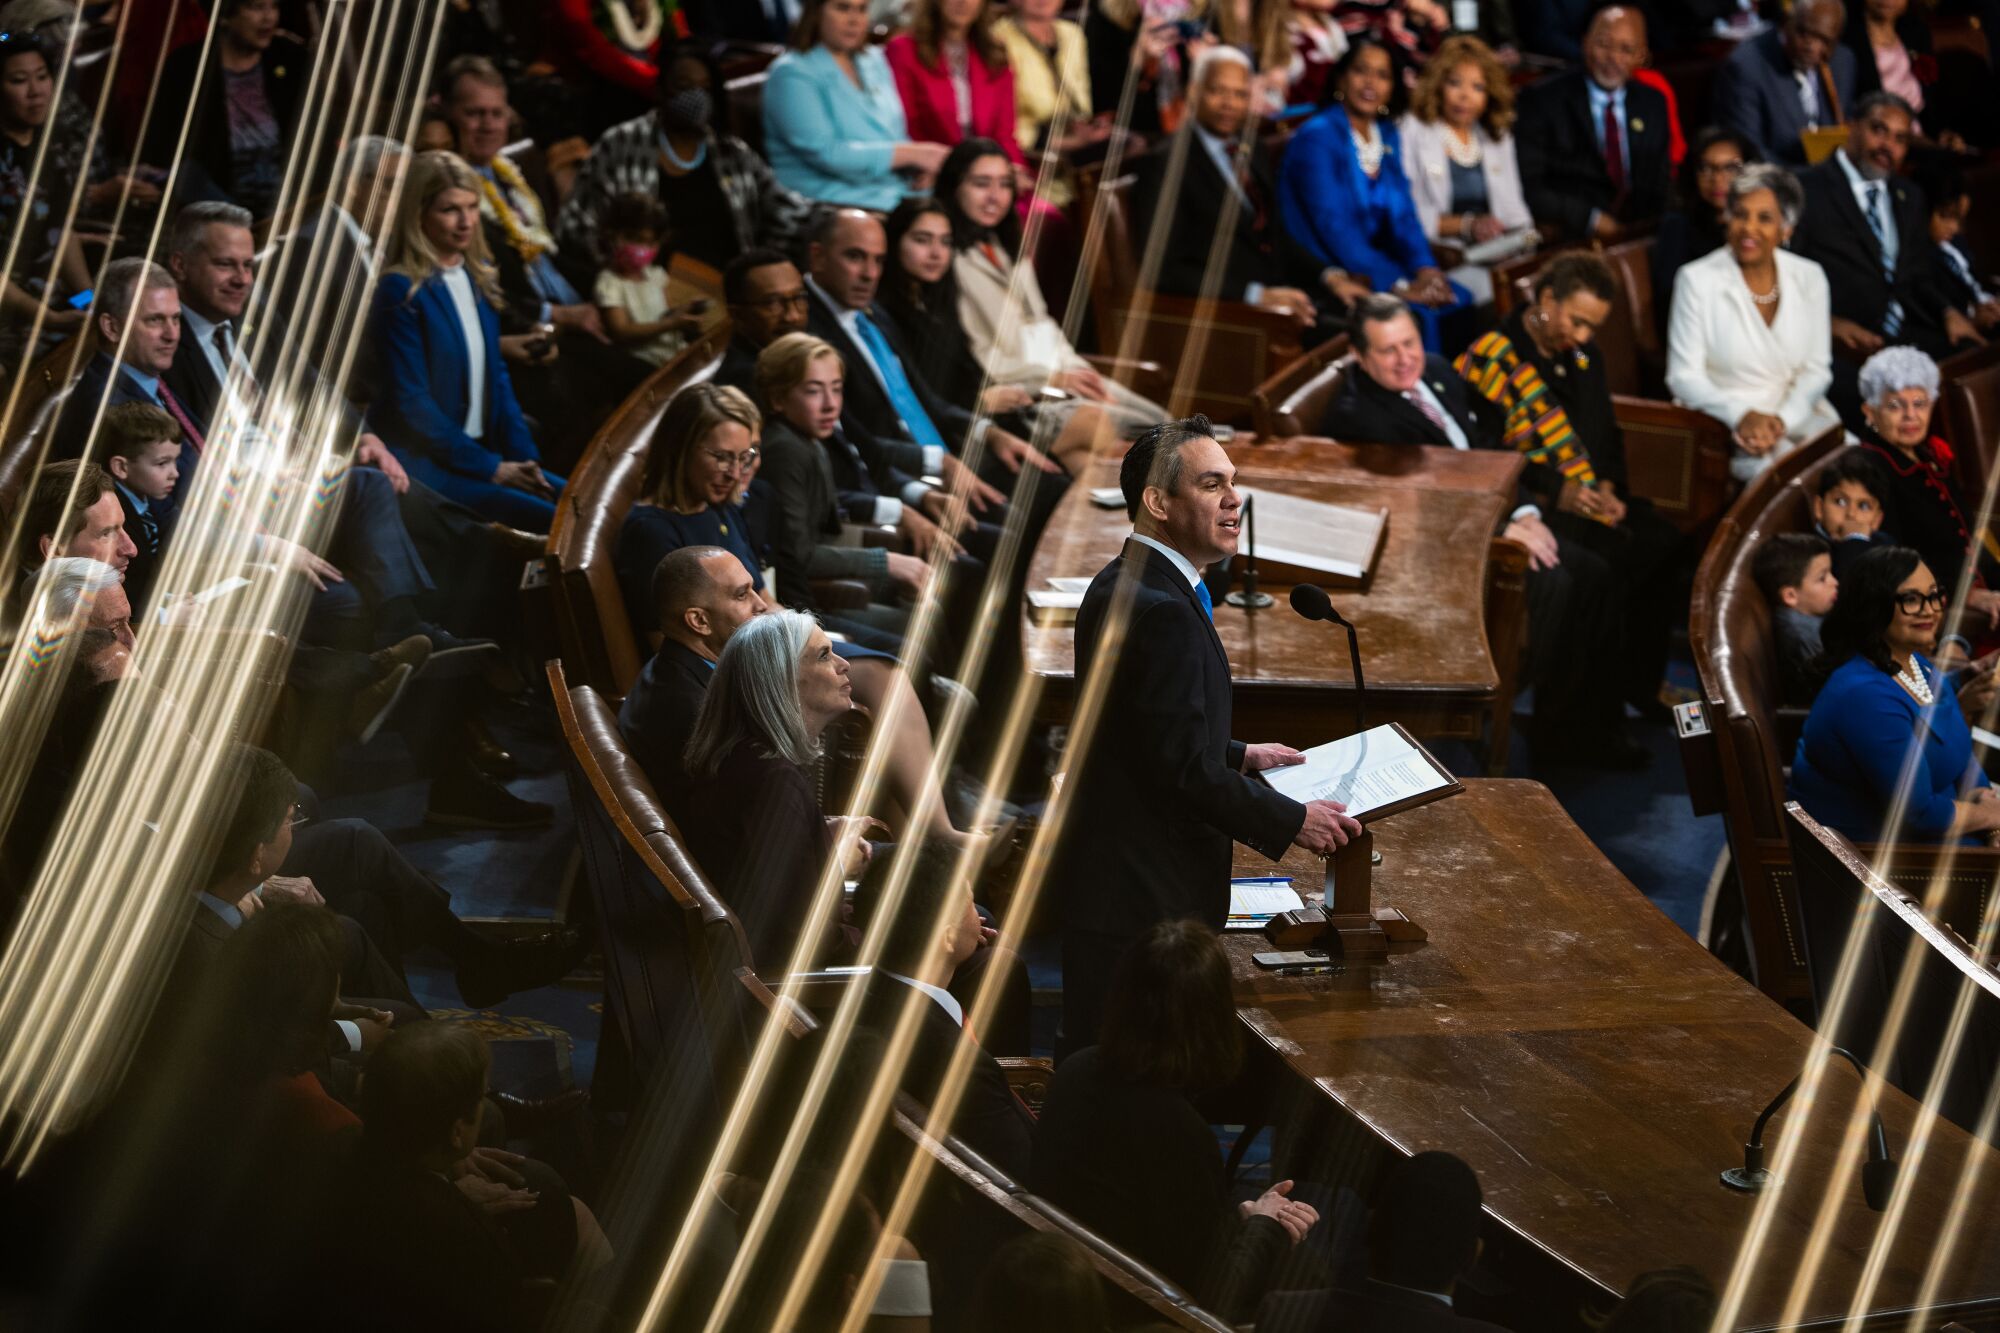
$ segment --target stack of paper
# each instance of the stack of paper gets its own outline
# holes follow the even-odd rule
[[[1246,555],[1254,551],[1261,575],[1273,581],[1289,579],[1339,586],[1365,583],[1384,544],[1388,515],[1386,508],[1364,509],[1315,501],[1283,493],[1238,487],[1245,500],[1254,500],[1254,515],[1246,527],[1242,551]]]
[[[1365,822],[1373,812],[1392,813],[1457,788],[1456,780],[1434,763],[1427,754],[1394,725],[1386,725],[1305,751],[1303,764],[1265,770],[1261,775],[1270,786],[1297,801],[1328,800],[1344,803],[1350,816]]]
[[[1293,879],[1285,876],[1232,878],[1229,913],[1225,930],[1260,930],[1273,916],[1285,911],[1298,911],[1304,907],[1303,901],[1293,887]]]

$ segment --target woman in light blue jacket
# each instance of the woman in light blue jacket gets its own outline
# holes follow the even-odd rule
[[[780,184],[813,200],[888,212],[914,187],[926,187],[949,149],[945,145],[911,142],[899,92],[883,52],[868,43],[870,20],[867,0],[807,0],[788,52],[770,66],[763,97],[765,154]]]

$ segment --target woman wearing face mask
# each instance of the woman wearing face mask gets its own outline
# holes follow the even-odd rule
[[[762,244],[789,248],[810,221],[811,203],[779,183],[768,164],[739,138],[717,131],[713,123],[723,81],[701,43],[683,43],[662,54],[655,110],[607,130],[594,148],[557,220],[562,245],[579,253],[597,253],[604,214],[618,196],[637,193],[658,198],[673,222],[675,251],[721,270],[739,252]]]

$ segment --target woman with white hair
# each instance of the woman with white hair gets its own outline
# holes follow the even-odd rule
[[[131,605],[118,570],[109,564],[87,557],[59,557],[48,561],[36,575],[37,591],[42,598],[42,620],[53,630],[58,632],[85,627],[103,629],[128,649],[135,643],[131,623]]]
[[[1676,279],[1668,338],[1667,386],[1677,402],[1720,420],[1732,429],[1736,449],[1730,468],[1739,480],[1749,480],[1785,453],[1840,423],[1825,395],[1832,379],[1828,281],[1820,265],[1784,249],[1804,209],[1804,193],[1796,178],[1779,166],[1757,164],[1745,167],[1729,187],[1723,247],[1682,267]]]
[[[838,858],[842,879],[858,874],[868,860],[868,845],[859,835],[872,819],[824,817],[809,766],[819,757],[821,734],[852,707],[848,667],[814,619],[804,612],[780,611],[752,618],[730,638],[717,663],[686,751],[684,767],[692,780],[673,814],[694,858],[743,925],[754,961],[761,969],[786,970],[831,858]]]
[[[1854,437],[1882,463],[1889,491],[1880,497],[1885,511],[1885,528],[1900,545],[1916,550],[1946,592],[1954,597],[1971,561],[1966,616],[1968,634],[2000,627],[2000,564],[1990,551],[1986,528],[1975,528],[1979,507],[1958,492],[1951,446],[1931,433],[1931,424],[1939,394],[1940,374],[1933,358],[1911,346],[1893,346],[1875,353],[1861,366],[1858,383],[1866,425]]]

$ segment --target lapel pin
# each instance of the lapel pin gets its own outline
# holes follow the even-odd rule
[[[1433,382],[1432,387],[1435,392],[1443,393],[1444,387],[1442,382]]]
[[[1644,132],[1645,126],[1642,119],[1635,117],[1630,122],[1631,129],[1636,133],[1640,133]]]

